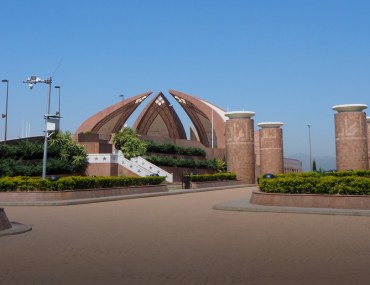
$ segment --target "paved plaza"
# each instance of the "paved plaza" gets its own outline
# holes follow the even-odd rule
[[[240,212],[213,210],[214,205],[224,202],[249,198],[253,186],[204,192],[78,205],[62,206],[4,207],[10,220],[32,225],[32,231],[23,234],[0,237],[0,284],[113,284],[144,285],[207,284],[211,285],[228,284],[370,284],[369,262],[370,258],[370,217],[358,216],[326,215],[286,213]]]

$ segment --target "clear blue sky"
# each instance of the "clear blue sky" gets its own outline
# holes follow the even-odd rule
[[[151,90],[155,93],[172,88],[212,102],[228,111],[247,110],[256,112],[255,123],[270,121],[284,121],[284,150],[286,155],[297,153],[308,153],[308,123],[311,127],[313,156],[320,155],[335,156],[334,115],[331,107],[338,104],[361,103],[370,105],[370,1],[352,0],[261,0],[257,1],[241,0],[180,0],[93,1],[69,0],[57,1],[35,0],[31,1],[3,0],[1,4],[0,31],[0,79],[9,79],[9,106],[8,139],[22,136],[22,121],[31,125],[31,135],[41,135],[43,131],[43,115],[46,109],[47,85],[39,84],[31,91],[21,82],[31,75],[36,75],[42,78],[53,76],[53,84],[62,86],[62,130],[74,132],[85,119],[102,109],[120,100],[119,93],[129,97]],[[5,113],[5,83],[0,88],[0,112]],[[57,110],[57,92],[53,87],[52,112]],[[3,139],[4,119],[1,119],[0,139]]]

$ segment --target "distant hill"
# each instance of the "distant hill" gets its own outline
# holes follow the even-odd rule
[[[316,162],[317,169],[322,168],[326,170],[336,169],[336,161],[335,157],[329,156],[314,156],[316,157],[312,157],[312,161],[315,160]],[[291,154],[284,156],[287,158],[297,159],[301,161],[302,161],[302,166],[304,171],[309,171],[310,167],[310,160],[309,155],[300,153],[296,153],[298,154]]]

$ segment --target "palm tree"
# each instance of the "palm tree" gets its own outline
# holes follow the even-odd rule
[[[59,150],[61,160],[68,161],[72,167],[74,172],[78,172],[80,173],[84,171],[87,165],[87,154],[85,148],[81,145],[72,140],[71,133],[67,131],[66,133],[60,132],[56,133],[52,138],[50,142],[50,147],[52,148],[54,147]]]

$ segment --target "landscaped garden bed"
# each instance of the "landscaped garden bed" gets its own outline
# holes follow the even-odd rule
[[[56,191],[33,191],[27,192],[23,191],[3,192],[0,193],[0,205],[6,205],[10,202],[14,204],[14,203],[18,203],[22,205],[26,202],[32,204],[32,202],[47,201],[58,201],[69,200],[86,199],[107,197],[120,196],[154,193],[164,192],[168,192],[167,186],[163,184],[159,185],[134,186],[130,187],[117,187],[109,188],[72,190]]]
[[[279,174],[272,178],[264,178],[262,176],[259,180],[259,187],[262,192],[271,193],[309,194],[332,194],[355,195],[370,195],[370,171],[360,170],[358,171],[347,171],[324,173],[311,172],[296,174]]]
[[[191,183],[192,182],[204,182],[215,181],[219,181],[236,180],[236,175],[235,173],[223,172],[222,173],[208,174],[199,175],[197,174],[189,174]]]
[[[124,176],[118,177],[95,177],[73,176],[69,176],[60,178],[52,176],[48,179],[43,180],[40,178],[21,176],[19,177],[6,177],[0,178],[0,192],[23,191],[54,191],[92,189],[122,187],[137,186],[158,185],[164,182],[164,177],[159,176],[137,177],[128,177]]]
[[[280,174],[273,178],[260,178],[259,183],[260,191],[253,192],[249,203],[268,206],[310,207],[319,208],[365,209],[370,209],[370,171],[343,171],[341,172],[319,173],[314,172],[298,174]]]
[[[215,181],[197,182],[192,182],[191,184],[191,188],[193,189],[197,189],[215,187],[225,187],[229,186],[240,185],[244,184],[242,181],[238,180],[225,180],[223,181]]]
[[[244,184],[240,181],[236,180],[236,175],[237,174],[233,173],[221,172],[223,173],[207,174],[189,174],[184,177],[186,182],[190,183],[187,188],[200,188],[217,187],[228,186]]]
[[[10,177],[0,178],[0,202],[21,202],[44,201],[72,200],[79,199],[86,199],[106,197],[163,192],[168,192],[167,185],[162,184],[164,177],[157,176],[143,177],[88,177],[70,176],[57,179],[51,179],[41,180],[41,178],[23,177]]]

